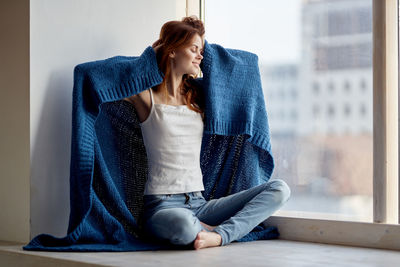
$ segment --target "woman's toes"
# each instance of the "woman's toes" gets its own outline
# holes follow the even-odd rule
[[[202,232],[204,232],[204,230],[200,230],[202,231],[198,233],[194,242],[194,247],[196,250],[202,248],[204,246],[205,240],[202,239]]]

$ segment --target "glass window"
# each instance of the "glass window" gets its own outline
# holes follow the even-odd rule
[[[319,116],[320,112],[320,107],[316,104],[314,104],[313,108],[313,112],[314,118],[317,118]]]
[[[295,109],[294,108],[291,112],[291,116],[293,122],[294,121],[297,119],[297,113]]]
[[[334,92],[335,88],[333,81],[329,81],[328,86],[329,91],[332,93]]]
[[[320,90],[320,87],[318,83],[316,82],[314,82],[312,87],[313,89],[314,94],[318,94]]]
[[[343,84],[344,90],[347,92],[351,91],[350,90],[350,84],[348,80],[345,80]]]
[[[365,92],[367,88],[366,82],[365,79],[361,79],[360,82],[360,87],[362,92]]]
[[[282,178],[289,184],[292,194],[290,199],[281,209],[285,211],[308,212],[317,214],[323,219],[325,214],[343,215],[355,221],[372,221],[372,112],[367,112],[372,106],[372,94],[367,95],[361,90],[350,90],[356,88],[372,88],[372,0],[318,1],[287,0],[283,1],[263,0],[244,1],[234,0],[205,1],[205,16],[206,38],[212,43],[218,43],[225,47],[247,50],[258,55],[260,68],[269,70],[262,76],[264,96],[275,88],[296,88],[287,91],[286,97],[276,96],[273,101],[267,101],[266,109],[269,114],[272,140],[272,151],[275,161],[274,177]],[[352,106],[362,96],[364,104]],[[289,119],[286,124],[279,121],[286,115]],[[288,97],[291,93],[296,92],[296,97]],[[357,114],[356,120],[349,114]],[[328,95],[322,92],[326,87]],[[294,113],[298,118],[292,120]]]
[[[297,92],[296,89],[292,89],[291,91],[292,99],[295,100],[296,100],[297,96]]]
[[[351,108],[349,104],[347,102],[344,106],[344,113],[345,117],[346,117],[350,116],[351,112]]]
[[[335,113],[335,108],[332,104],[328,104],[327,113],[329,118],[330,118],[334,117]]]
[[[360,106],[360,114],[363,118],[364,117],[366,116],[367,109],[366,111],[366,106],[363,102]]]
[[[280,88],[279,91],[279,95],[281,100],[284,100],[285,98],[285,92],[283,88]]]

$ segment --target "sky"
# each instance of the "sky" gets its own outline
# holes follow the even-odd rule
[[[252,52],[258,55],[260,63],[274,64],[277,63],[289,63],[298,62],[300,55],[301,5],[301,0],[284,0],[280,1],[268,0],[205,0],[205,25],[206,31],[205,38],[210,43],[216,43],[228,48],[240,49]]]

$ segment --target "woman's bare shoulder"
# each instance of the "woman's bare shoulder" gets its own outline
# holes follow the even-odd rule
[[[138,105],[143,105],[150,106],[150,94],[149,89],[147,89],[137,94],[123,99],[129,102],[135,106],[136,107],[138,107]]]

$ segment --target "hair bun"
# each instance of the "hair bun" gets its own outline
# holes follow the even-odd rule
[[[186,23],[186,24],[190,25],[195,28],[202,28],[204,27],[203,22],[195,15],[191,15],[193,16],[184,17],[182,18],[182,22]]]

